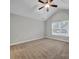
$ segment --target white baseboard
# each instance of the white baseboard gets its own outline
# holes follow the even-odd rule
[[[47,37],[41,37],[28,40],[21,41],[9,44],[11,45],[9,46],[11,46],[23,43],[31,41],[40,39],[45,38],[53,39],[66,42],[69,42],[69,40],[66,40],[58,38],[59,39],[55,38],[54,38],[46,36]]]
[[[29,40],[21,41],[9,44],[11,45],[9,46],[11,46],[23,43],[28,42],[35,40],[41,39],[45,37],[41,37],[39,38],[31,39]]]
[[[58,38],[54,38],[46,36],[46,38],[57,40],[67,42],[69,42],[69,39],[64,39]]]

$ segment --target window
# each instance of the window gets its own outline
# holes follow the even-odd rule
[[[68,36],[69,34],[69,21],[68,20],[66,21],[61,21],[53,22],[52,25],[52,35],[56,35],[63,36]]]

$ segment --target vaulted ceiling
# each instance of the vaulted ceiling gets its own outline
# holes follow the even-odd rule
[[[52,4],[55,4],[59,6],[56,8],[51,7],[49,8],[49,12],[47,12],[45,8],[44,8],[40,10],[37,9],[39,8],[44,4],[39,3],[38,0],[11,0],[10,2],[11,6],[10,7],[11,11],[10,12],[14,14],[20,15],[21,16],[30,17],[35,19],[44,21],[54,14],[56,11],[64,9],[69,9],[69,1],[67,0],[54,0]],[[41,1],[45,1],[47,0],[43,0]]]

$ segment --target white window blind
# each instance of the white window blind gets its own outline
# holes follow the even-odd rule
[[[52,25],[52,35],[56,35],[63,36],[69,36],[69,21],[67,20],[65,21],[61,21],[53,22]]]

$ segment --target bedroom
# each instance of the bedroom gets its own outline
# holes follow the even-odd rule
[[[11,31],[10,32],[11,35],[10,40],[10,46],[11,54],[10,52],[11,59],[69,59],[69,1],[67,0],[28,0],[30,1],[26,0],[11,0],[10,5],[11,3],[10,10],[11,8],[10,15],[10,25],[11,23],[10,27]],[[40,1],[44,2],[46,3],[41,3]],[[53,3],[53,7],[51,6]],[[45,7],[42,7],[43,6]]]

